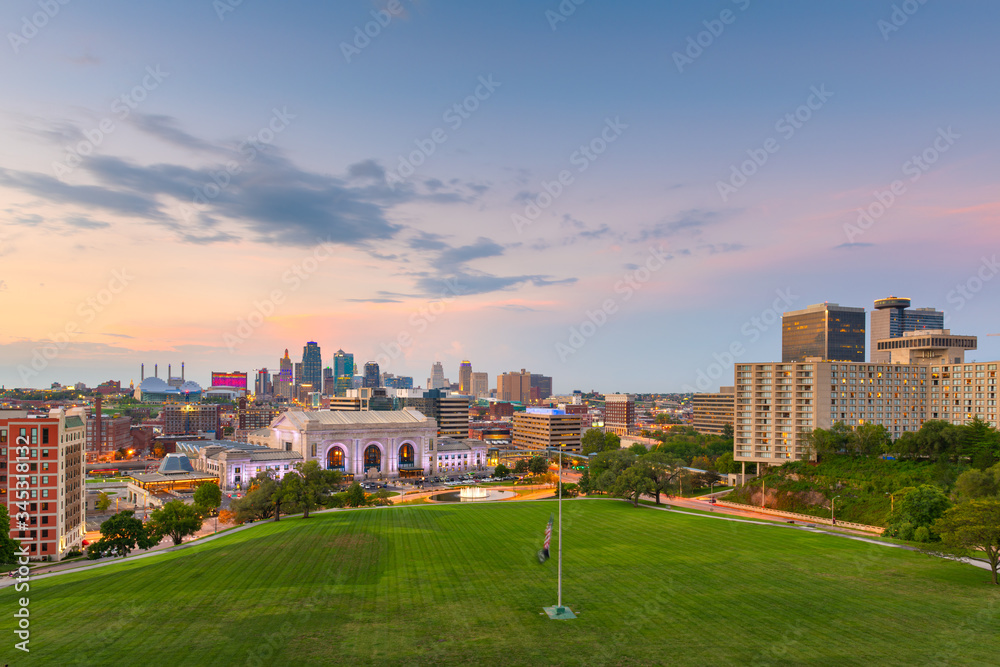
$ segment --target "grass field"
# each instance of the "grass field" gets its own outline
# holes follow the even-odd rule
[[[533,502],[384,508],[330,513],[263,524],[182,551],[31,583],[31,660],[14,656],[10,640],[0,655],[14,664],[175,665],[506,665],[795,664],[823,665],[996,664],[1000,649],[1000,588],[989,585],[987,571],[906,551],[876,546],[822,534],[671,513],[601,499],[564,502],[565,557],[564,600],[580,617],[571,621],[549,621],[540,608],[555,603],[555,558],[540,566],[535,555],[554,502]],[[3,590],[4,609],[14,609],[14,592]]]

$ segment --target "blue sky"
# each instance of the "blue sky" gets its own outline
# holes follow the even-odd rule
[[[7,318],[0,332],[0,383],[9,386],[138,378],[138,366],[186,362],[190,377],[207,384],[210,371],[275,367],[286,346],[294,357],[307,339],[320,342],[326,362],[339,347],[423,383],[437,359],[454,380],[463,358],[490,375],[523,368],[553,376],[556,390],[679,391],[712,370],[714,385],[728,383],[727,352],[737,343],[741,360],[777,358],[780,327],[754,325],[782,293],[792,309],[825,300],[871,308],[872,300],[893,294],[945,310],[954,331],[980,335],[979,360],[1000,358],[995,317],[997,228],[999,5],[986,2],[799,2],[611,3],[588,0],[559,22],[560,3],[344,2],[263,3],[72,1],[43,17],[45,3],[10,0],[0,10],[0,67],[5,85],[0,110],[0,301]],[[878,214],[859,227],[859,209]],[[374,37],[354,43],[366,26]]]

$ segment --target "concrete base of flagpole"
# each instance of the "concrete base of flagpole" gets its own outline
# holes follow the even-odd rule
[[[577,616],[573,613],[571,609],[565,606],[553,606],[549,607],[542,607],[551,620],[568,620],[577,618]]]

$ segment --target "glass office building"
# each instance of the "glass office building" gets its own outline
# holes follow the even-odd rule
[[[802,310],[785,312],[782,318],[782,359],[783,363],[804,361],[808,356],[825,360],[865,362],[865,341],[866,317],[864,308],[846,307],[833,303],[823,303],[809,306]]]

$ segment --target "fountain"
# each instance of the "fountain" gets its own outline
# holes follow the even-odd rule
[[[516,493],[512,491],[496,489],[490,489],[479,487],[463,487],[457,491],[451,491],[432,495],[427,499],[433,502],[477,502],[503,500],[515,497]]]
[[[481,487],[463,487],[460,491],[460,498],[463,500],[475,500],[488,498],[490,496],[489,491]]]

